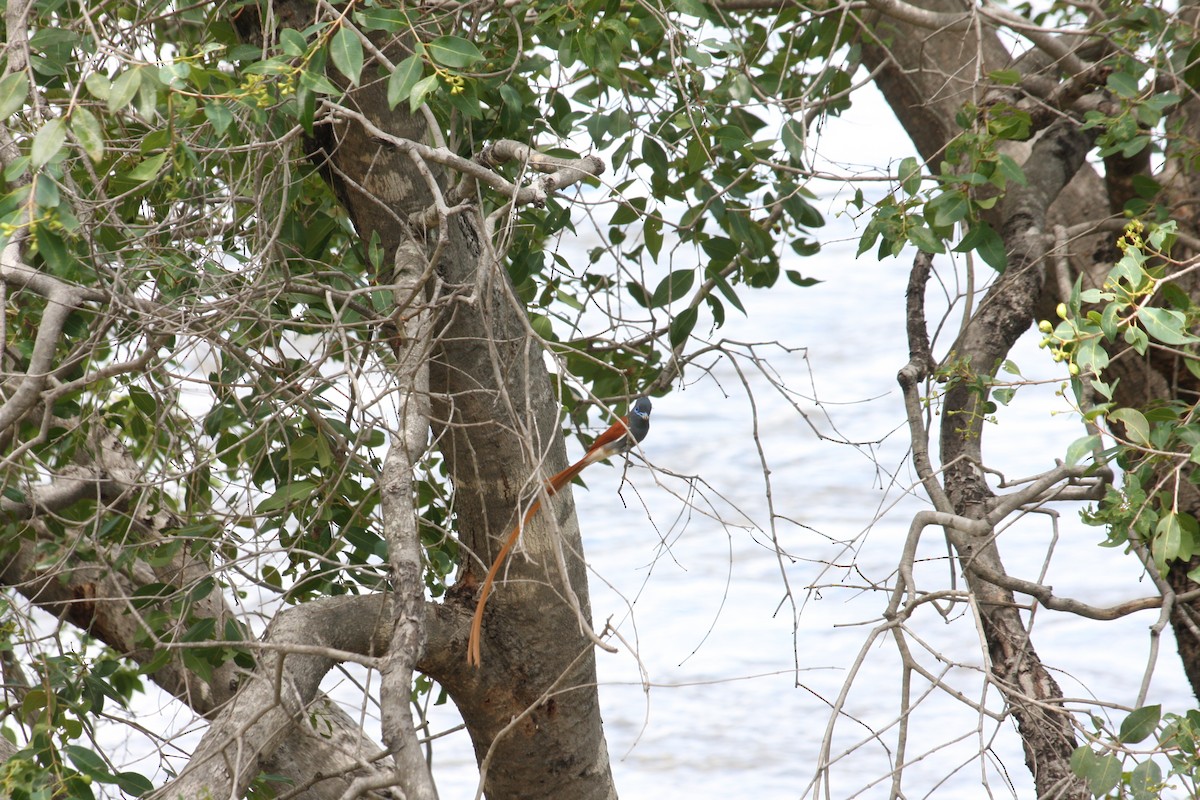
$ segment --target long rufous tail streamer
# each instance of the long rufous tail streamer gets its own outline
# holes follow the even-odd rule
[[[589,465],[630,449],[648,434],[651,401],[643,396],[636,401],[629,416],[619,420],[598,437],[580,460],[555,475],[547,481],[545,487],[547,495],[554,495]],[[468,663],[477,667],[481,664],[481,640],[483,615],[493,584],[501,566],[519,538],[520,534],[542,504],[539,499],[534,501],[521,520],[515,525],[494,560],[482,585],[470,629],[467,658]]]

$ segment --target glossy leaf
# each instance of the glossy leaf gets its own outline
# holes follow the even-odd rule
[[[970,209],[967,199],[960,191],[949,191],[936,196],[926,204],[925,217],[934,228],[947,228],[966,219]]]
[[[107,107],[110,112],[118,112],[128,106],[141,87],[142,74],[140,69],[134,68],[123,72],[112,82],[107,100]]]
[[[438,76],[435,74],[426,77],[417,82],[412,88],[409,95],[410,111],[415,112],[421,105],[425,103],[427,96],[437,88],[438,82]]]
[[[29,87],[28,81],[24,72],[14,72],[0,79],[0,121],[7,118],[23,106],[27,102]]]
[[[1084,459],[1092,455],[1093,451],[1100,445],[1102,439],[1097,435],[1089,435],[1075,440],[1068,446],[1066,454],[1065,460],[1068,465],[1074,465],[1079,463]]]
[[[125,771],[116,773],[112,782],[120,788],[125,793],[135,797],[140,797],[149,793],[155,788],[153,783],[147,778],[139,773]]]
[[[346,26],[342,25],[332,36],[329,45],[330,57],[335,67],[354,85],[358,86],[364,62],[364,54],[362,44],[356,33]]]
[[[94,115],[86,108],[80,107],[75,110],[70,119],[71,130],[83,150],[93,162],[98,162],[103,158],[105,150],[104,136],[99,123]]]
[[[411,97],[414,88],[421,79],[424,68],[424,61],[416,55],[411,55],[396,66],[388,81],[387,88],[387,99],[389,107],[393,108],[401,102]]]
[[[1126,436],[1136,444],[1145,445],[1149,444],[1149,423],[1142,412],[1133,408],[1119,408],[1109,413],[1108,417],[1110,421],[1118,423],[1124,426]]]
[[[653,293],[650,303],[651,307],[662,307],[687,296],[695,281],[695,273],[692,269],[675,270],[660,282]]]
[[[127,173],[126,177],[133,181],[140,182],[150,180],[156,177],[161,170],[167,158],[168,154],[164,152],[147,158],[142,161],[135,167]]]
[[[61,152],[66,141],[66,126],[63,119],[55,118],[48,121],[39,131],[34,139],[30,152],[31,166],[36,169],[42,167]]]
[[[915,196],[919,190],[922,181],[921,166],[917,159],[913,157],[906,157],[901,161],[897,172],[900,184],[903,190],[910,196]]]
[[[986,264],[998,272],[1003,273],[1007,266],[1007,253],[1003,240],[995,230],[984,220],[971,225],[967,233],[955,250],[961,252],[976,251]]]
[[[698,309],[691,307],[682,311],[672,319],[669,328],[669,341],[673,349],[681,346],[687,339],[693,330],[698,319]]]
[[[460,37],[451,35],[444,35],[436,38],[426,45],[426,50],[433,59],[444,66],[452,68],[468,68],[484,57],[476,45],[469,41]]]
[[[1162,710],[1161,705],[1150,705],[1134,710],[1122,721],[1119,734],[1121,741],[1126,744],[1136,744],[1143,741],[1153,734],[1162,716]]]
[[[1186,320],[1181,312],[1170,309],[1154,307],[1142,307],[1138,313],[1138,320],[1150,336],[1160,342],[1170,345],[1183,345],[1197,343],[1200,339],[1185,330]]]

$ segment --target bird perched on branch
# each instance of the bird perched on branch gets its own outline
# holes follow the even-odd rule
[[[596,439],[579,461],[550,478],[546,483],[545,487],[547,495],[554,495],[589,465],[628,451],[644,439],[649,430],[652,403],[648,397],[641,397],[633,405],[628,415],[618,420]],[[496,556],[483,582],[470,630],[467,659],[468,663],[478,667],[481,663],[480,652],[482,619],[487,601],[496,576],[502,564],[518,539],[521,532],[540,507],[540,498],[532,504],[523,517],[513,528],[504,544]]]

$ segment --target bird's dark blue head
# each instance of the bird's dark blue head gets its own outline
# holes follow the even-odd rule
[[[628,428],[633,440],[626,446],[632,446],[633,442],[641,442],[649,432],[652,403],[648,397],[640,397],[634,403],[628,416]]]

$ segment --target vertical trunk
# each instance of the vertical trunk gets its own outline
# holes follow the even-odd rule
[[[607,798],[615,796],[600,716],[592,644],[580,626],[591,625],[582,544],[569,491],[555,497],[523,534],[523,552],[513,558],[484,620],[483,667],[477,670],[466,665],[466,636],[478,581],[539,480],[566,465],[565,449],[558,423],[558,408],[538,341],[530,335],[525,312],[502,265],[485,239],[479,209],[462,210],[446,219],[446,230],[424,230],[410,223],[410,214],[429,208],[432,191],[410,156],[376,139],[355,120],[319,127],[319,158],[332,167],[325,171],[364,241],[378,234],[388,264],[403,241],[418,240],[433,259],[438,291],[427,298],[434,312],[429,380],[435,445],[444,456],[453,482],[455,523],[463,555],[459,582],[446,601],[462,618],[461,634],[430,644],[421,664],[448,690],[462,714],[486,774],[485,787],[489,798]],[[341,102],[387,133],[427,144],[424,116],[408,113],[406,103],[389,110],[385,81],[365,81]],[[304,1],[280,5],[280,19],[310,19]],[[395,64],[408,55],[400,42],[383,50]],[[564,599],[571,591],[579,600],[583,621]],[[428,164],[443,186],[454,179]]]

